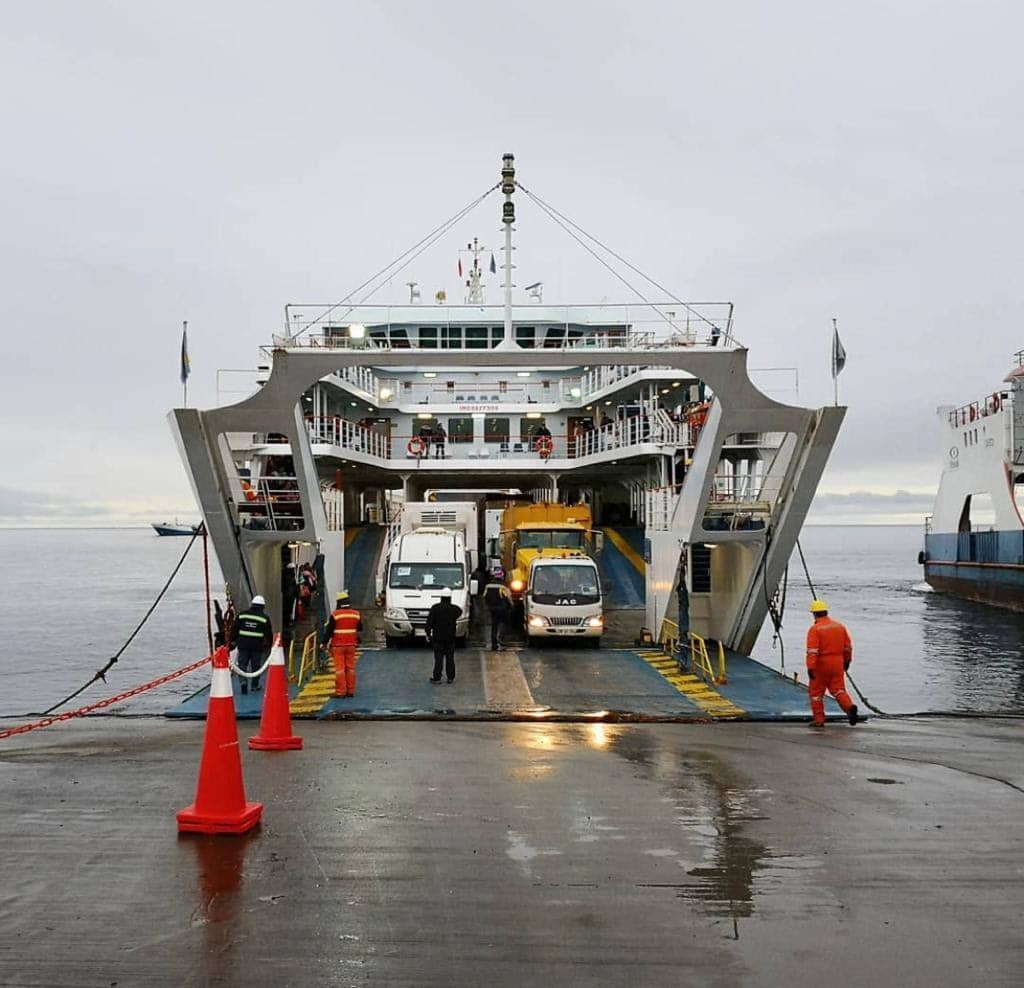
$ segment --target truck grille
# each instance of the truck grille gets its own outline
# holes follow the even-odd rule
[[[557,627],[575,627],[580,625],[580,619],[575,617],[552,617],[548,619],[550,624]]]
[[[407,616],[410,621],[418,623],[424,623],[428,617],[429,609],[421,609],[407,608],[406,611]]]

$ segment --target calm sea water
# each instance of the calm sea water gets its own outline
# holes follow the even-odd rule
[[[938,710],[1024,712],[1024,616],[954,600],[928,590],[915,559],[922,539],[919,527],[813,527],[805,530],[801,542],[818,592],[852,631],[855,647],[854,679],[874,704],[888,711]],[[0,656],[0,715],[21,715],[46,708],[86,681],[120,646],[151,604],[189,540],[156,537],[148,530],[0,530],[0,626],[5,634]],[[108,685],[94,684],[77,703],[92,701],[135,686],[180,667],[206,654],[202,553],[197,542],[168,593],[144,629],[108,675]],[[810,595],[797,558],[791,566],[784,634],[786,670],[801,669]],[[202,670],[115,708],[124,713],[159,713],[208,682],[209,670]],[[770,629],[762,633],[754,656],[776,669],[781,665],[781,649],[772,647]],[[216,563],[211,560],[213,586],[222,590]]]

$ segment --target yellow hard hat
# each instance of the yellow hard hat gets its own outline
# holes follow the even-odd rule
[[[829,610],[827,603],[823,600],[819,599],[812,600],[810,607],[810,612],[813,614],[824,613]]]
[[[349,599],[349,594],[346,590],[342,590],[337,593],[336,598],[336,602],[347,602]]]

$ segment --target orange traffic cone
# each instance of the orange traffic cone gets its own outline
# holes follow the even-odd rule
[[[214,652],[212,681],[208,707],[203,751],[194,803],[177,813],[178,831],[210,834],[243,834],[261,821],[263,803],[246,802],[243,781],[227,648],[223,646]]]
[[[290,720],[289,699],[283,647],[279,635],[275,635],[269,665],[259,732],[248,740],[250,749],[271,750],[302,749],[303,739],[293,735]]]

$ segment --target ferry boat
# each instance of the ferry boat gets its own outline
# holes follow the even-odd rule
[[[926,582],[936,590],[967,599],[1019,611],[1024,609],[1024,521],[1020,510],[1024,500],[1024,399],[1020,396],[1024,383],[1024,350],[1015,353],[1016,365],[993,392],[961,406],[942,406],[937,410],[944,453],[944,464],[933,512],[925,521],[925,548],[919,555]]]
[[[168,418],[233,601],[241,608],[262,593],[277,627],[289,562],[302,553],[315,558],[328,601],[346,580],[346,528],[371,525],[384,532],[376,566],[400,531],[401,505],[449,490],[522,493],[537,502],[587,505],[594,522],[635,569],[640,620],[649,638],[692,632],[749,655],[775,594],[845,414],[843,407],[804,408],[775,399],[756,387],[748,367],[748,351],[735,336],[732,303],[689,303],[664,290],[644,302],[556,305],[545,300],[540,282],[520,291],[513,282],[513,234],[520,195],[580,240],[583,230],[520,183],[512,154],[503,157],[500,180],[471,205],[500,195],[504,245],[496,253],[463,237],[465,299],[452,305],[442,290],[424,302],[416,282],[408,282],[408,298],[392,305],[364,302],[286,305],[283,331],[272,335],[256,393],[224,408],[175,408]],[[393,281],[424,244],[455,233],[468,207],[384,271],[380,284]],[[502,303],[486,301],[487,274],[501,277]],[[446,436],[442,446],[432,440],[440,424]]]
[[[195,534],[198,529],[198,526],[183,524],[176,520],[171,522],[152,523],[152,527],[158,536],[190,536]]]

